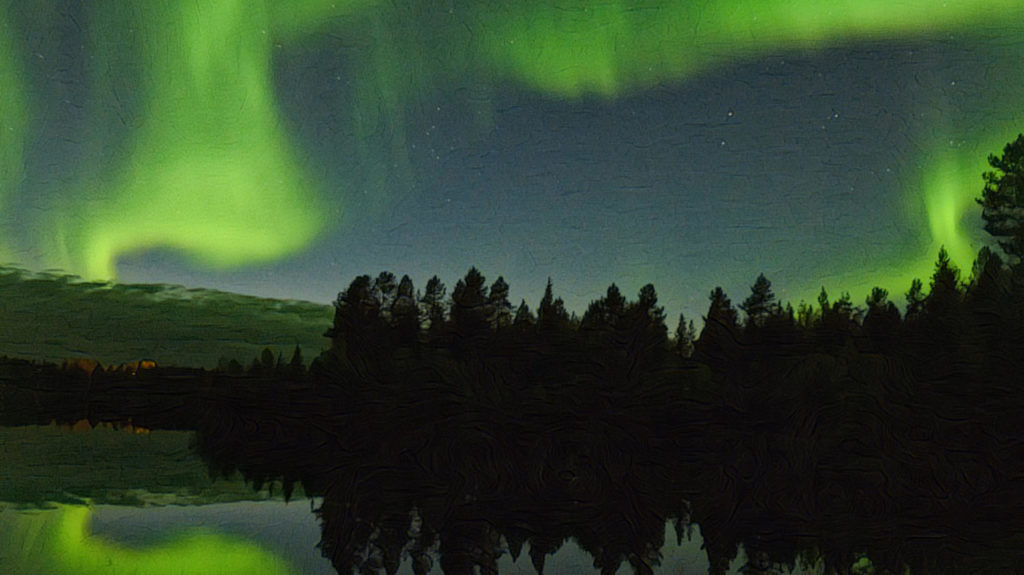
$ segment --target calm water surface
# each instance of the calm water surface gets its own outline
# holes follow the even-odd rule
[[[189,506],[134,507],[99,505],[93,507],[88,529],[89,535],[130,549],[145,550],[157,547],[175,535],[185,532],[214,532],[255,543],[289,563],[296,574],[311,575],[337,575],[316,546],[320,537],[320,528],[308,500],[294,500],[289,503],[280,501],[243,502]],[[18,510],[6,504],[0,512],[0,534],[7,531],[0,541],[19,549],[0,549],[0,568],[6,573],[35,573],[39,555],[52,552],[45,530],[38,527],[47,515],[58,514],[60,510]],[[662,565],[654,571],[660,574],[707,573],[708,562],[701,546],[699,527],[694,525],[691,538],[677,545],[675,528],[669,523],[666,528]],[[547,557],[544,573],[551,575],[596,575],[600,572],[592,566],[592,559],[572,542],[567,542],[553,555]],[[499,562],[499,573],[534,575],[527,543],[516,562],[506,552]],[[739,573],[746,560],[743,550],[731,564],[730,573]],[[399,571],[399,575],[412,575],[411,563],[405,561]],[[629,575],[633,570],[624,562],[616,575]],[[442,575],[437,558],[431,575]],[[806,573],[798,567],[791,573]],[[21,530],[16,535],[7,530]]]

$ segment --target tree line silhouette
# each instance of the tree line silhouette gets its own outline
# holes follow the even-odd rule
[[[411,557],[416,574],[429,569],[431,545],[437,547],[445,573],[495,572],[503,544],[515,558],[528,540],[533,564],[541,573],[545,557],[570,537],[589,553],[603,573],[613,573],[624,560],[638,573],[651,573],[658,560],[667,518],[683,533],[692,520],[700,525],[713,573],[723,573],[742,542],[750,559],[745,571],[765,573],[782,564],[820,560],[828,572],[846,573],[859,557],[868,556],[880,572],[986,572],[1015,570],[1024,531],[1024,445],[1018,423],[1024,400],[1018,385],[1024,354],[1024,278],[1016,213],[1023,200],[1023,136],[991,160],[982,203],[987,224],[1010,261],[985,247],[965,279],[941,248],[928,286],[916,279],[909,287],[902,315],[883,288],[874,288],[861,308],[846,293],[833,301],[823,288],[816,306],[801,304],[795,309],[776,300],[767,277],[759,275],[737,311],[721,288],[713,289],[701,334],[682,316],[672,338],[652,284],[628,301],[614,284],[579,317],[569,313],[549,282],[536,310],[508,302],[509,285],[500,277],[489,286],[481,272],[472,267],[449,294],[437,276],[417,293],[410,278],[387,273],[357,277],[336,300],[330,348],[310,365],[312,393],[296,419],[294,411],[257,401],[240,411],[234,394],[213,402],[213,426],[199,434],[198,449],[221,473],[239,469],[258,484],[276,477],[322,496],[323,549],[340,573],[394,571],[402,555]]]
[[[769,573],[783,565],[820,562],[828,573],[848,573],[859,558],[869,557],[877,573],[1013,572],[1024,540],[1024,437],[1019,424],[1024,402],[1020,377],[1024,353],[1024,228],[1016,218],[1024,199],[1024,135],[989,160],[982,214],[1006,257],[984,247],[967,275],[940,248],[931,277],[910,283],[903,313],[882,287],[873,289],[862,306],[822,290],[815,305],[780,303],[763,273],[737,307],[719,286],[711,291],[702,331],[681,315],[672,336],[654,286],[647,284],[630,300],[613,284],[579,316],[568,312],[549,280],[536,310],[510,303],[504,277],[489,283],[475,266],[449,290],[436,275],[418,292],[409,276],[360,275],[337,297],[329,347],[305,369],[299,349],[287,363],[268,350],[248,366],[229,362],[214,371],[158,368],[133,373],[71,370],[10,361],[0,366],[0,406],[33,405],[47,418],[55,404],[89,418],[131,416],[140,426],[197,429],[195,447],[215,475],[241,473],[258,488],[269,482],[321,497],[322,549],[339,573],[395,573],[402,556],[411,559],[415,574],[427,573],[436,555],[445,574],[495,573],[502,552],[517,558],[528,541],[533,566],[542,573],[546,556],[573,538],[605,575],[627,562],[637,574],[650,574],[660,561],[666,521],[673,521],[680,538],[698,523],[713,573],[724,573],[741,543],[749,559],[745,572]],[[54,391],[70,377],[75,386]]]
[[[750,559],[749,572],[820,559],[829,571],[843,573],[865,553],[882,572],[966,572],[1011,569],[1024,531],[1024,444],[1018,422],[1024,402],[1018,383],[1024,347],[1019,330],[1024,312],[1024,273],[983,248],[966,282],[941,249],[925,296],[923,281],[912,282],[904,314],[876,287],[861,308],[845,294],[833,302],[823,289],[815,307],[780,304],[763,274],[737,309],[719,287],[711,292],[704,327],[697,338],[685,317],[671,338],[653,285],[646,285],[629,301],[614,284],[578,318],[566,311],[549,281],[535,315],[525,304],[510,306],[503,277],[488,286],[482,272],[472,267],[447,297],[444,284],[435,276],[418,298],[409,278],[359,276],[339,295],[329,348],[310,365],[308,393],[245,394],[220,386],[197,445],[218,474],[240,470],[258,485],[276,479],[322,497],[323,549],[340,573],[394,571],[404,553],[413,560],[415,573],[426,573],[434,545],[446,573],[496,572],[502,536],[514,557],[528,540],[536,570],[569,537],[577,541],[605,574],[627,561],[637,573],[651,573],[659,558],[665,520],[674,520],[683,533],[691,520],[699,524],[714,573],[723,573],[742,542]]]

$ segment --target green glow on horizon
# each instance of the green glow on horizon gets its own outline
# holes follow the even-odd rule
[[[23,164],[24,133],[28,119],[28,113],[19,63],[15,55],[14,39],[15,33],[8,20],[5,18],[0,21],[0,214],[6,214],[8,209],[6,204],[12,192],[18,188]],[[5,230],[0,230],[0,257],[6,261],[10,256],[10,243]],[[10,4],[10,0],[0,0],[0,14],[7,14]]]
[[[313,182],[304,171],[283,127],[274,100],[270,74],[272,43],[267,12],[249,2],[234,0],[201,5],[181,0],[174,2],[139,2],[134,11],[144,63],[141,93],[145,117],[140,127],[130,135],[131,154],[111,176],[80,192],[70,203],[55,206],[57,230],[43,229],[41,241],[52,246],[47,255],[60,266],[90,279],[114,278],[116,260],[120,255],[156,247],[176,247],[204,265],[223,267],[270,261],[301,251],[308,246],[327,223]]]
[[[924,197],[929,229],[932,240],[931,251],[937,254],[938,248],[944,245],[949,254],[951,261],[962,267],[969,266],[977,254],[977,249],[971,245],[961,225],[964,213],[975,205],[973,198],[979,195],[981,174],[986,164],[984,158],[975,158],[970,161],[964,158],[955,157],[951,155],[933,161],[931,169],[924,180]]]
[[[923,177],[923,192],[932,242],[933,254],[937,253],[938,247],[944,245],[949,253],[951,261],[960,267],[964,280],[969,272],[980,246],[973,244],[962,224],[967,214],[977,214],[974,225],[981,230],[981,210],[974,199],[980,197],[984,186],[982,174],[991,169],[987,161],[988,154],[1000,154],[1007,143],[1011,142],[1021,130],[1022,126],[1014,126],[1011,119],[993,127],[982,126],[973,134],[967,134],[966,145],[955,148],[944,147],[925,163],[927,170]]]
[[[9,533],[1,537],[6,564],[15,566],[19,572],[28,573],[40,572],[51,575],[222,575],[248,574],[285,575],[293,572],[286,561],[253,542],[243,538],[202,530],[192,529],[155,545],[144,548],[131,548],[89,533],[90,508],[86,506],[60,505],[56,509],[39,511],[32,517],[26,515],[14,522],[20,533]]]
[[[832,301],[840,297],[842,291],[850,292],[854,305],[861,306],[873,287],[882,287],[889,290],[889,300],[901,305],[913,279],[922,279],[926,293],[934,270],[939,248],[945,247],[953,264],[960,269],[960,278],[966,281],[981,245],[974,244],[964,224],[967,216],[980,214],[980,209],[975,202],[983,187],[982,173],[988,169],[987,154],[996,153],[1016,136],[1014,130],[1000,129],[997,136],[973,137],[960,147],[949,146],[947,141],[941,142],[933,153],[920,160],[918,173],[912,175],[920,183],[919,188],[909,190],[904,202],[906,211],[918,214],[922,204],[927,220],[922,228],[928,234],[919,252],[905,253],[895,260],[883,261],[875,260],[865,265],[874,266],[867,275],[861,269],[835,274],[825,285]],[[810,286],[794,299],[813,303],[821,286]],[[976,222],[967,224],[981,228],[979,215]]]

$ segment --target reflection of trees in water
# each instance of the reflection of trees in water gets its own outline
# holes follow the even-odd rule
[[[565,380],[563,387],[544,390],[545,402],[529,393],[506,399],[489,394],[467,394],[476,370],[490,369],[482,362],[470,367],[408,358],[373,373],[373,382],[344,361],[327,368],[337,384],[309,391],[310,402],[294,393],[289,402],[311,408],[298,415],[277,401],[262,403],[257,392],[248,395],[233,389],[209,401],[208,423],[199,437],[199,449],[219,473],[239,468],[250,478],[262,482],[274,477],[302,481],[308,493],[322,494],[323,550],[341,572],[396,567],[404,549],[410,553],[419,572],[430,567],[428,551],[436,542],[445,573],[472,573],[474,565],[494,573],[504,537],[513,554],[529,541],[533,563],[542,566],[544,555],[555,551],[572,536],[604,572],[613,572],[626,560],[641,572],[650,572],[662,545],[666,518],[680,514],[685,496],[681,479],[687,460],[669,463],[673,442],[651,432],[654,423],[667,432],[675,417],[672,409],[637,410],[644,398],[622,396],[616,406],[609,395],[580,393],[591,382]],[[512,380],[491,372],[505,386]]]
[[[638,573],[650,573],[659,562],[666,520],[675,520],[681,534],[690,519],[700,524],[713,573],[723,573],[742,543],[753,567],[795,563],[797,556],[822,557],[827,568],[842,573],[863,553],[895,573],[906,563],[919,573],[1009,569],[1022,524],[1019,494],[1021,444],[1012,428],[1014,406],[1003,397],[960,397],[961,403],[940,401],[897,361],[879,355],[837,356],[813,353],[788,359],[709,372],[681,365],[676,371],[645,371],[645,383],[628,395],[608,381],[597,381],[583,357],[570,354],[557,367],[560,385],[544,387],[528,378],[555,366],[543,353],[501,375],[483,360],[470,364],[409,356],[386,365],[352,367],[343,358],[324,368],[331,384],[292,389],[265,402],[262,393],[218,386],[220,397],[208,396],[208,421],[199,437],[199,449],[218,470],[241,469],[249,479],[301,481],[308,493],[322,495],[323,550],[340,572],[394,572],[404,552],[419,574],[430,569],[432,548],[438,551],[444,573],[495,572],[504,536],[508,552],[517,557],[526,541],[536,569],[569,538],[575,540],[603,573],[614,573],[624,560]],[[493,384],[519,390],[518,394],[474,393],[473,379],[482,370]],[[718,385],[714,402],[692,399],[711,385]]]
[[[574,539],[606,574],[627,561],[637,573],[650,573],[658,562],[666,518],[682,533],[690,519],[700,524],[713,573],[722,573],[742,543],[755,570],[794,562],[796,557],[820,558],[830,571],[843,572],[865,552],[879,568],[899,572],[907,564],[917,573],[1014,572],[1024,540],[1024,449],[1019,422],[1024,400],[1017,385],[1024,361],[1024,277],[984,251],[966,292],[941,255],[927,297],[914,290],[912,310],[902,319],[882,289],[872,293],[864,317],[845,296],[832,303],[823,289],[816,308],[777,306],[768,281],[759,277],[743,307],[753,318],[742,324],[723,291],[712,291],[706,326],[693,346],[672,346],[652,286],[629,303],[614,286],[577,321],[548,288],[535,316],[523,303],[512,316],[503,280],[489,290],[478,271],[458,283],[449,310],[437,306],[445,287],[433,279],[418,313],[409,278],[359,278],[339,299],[331,349],[316,360],[309,372],[268,355],[249,368],[214,372],[160,368],[137,373],[73,373],[16,362],[1,364],[0,404],[21,406],[3,415],[19,423],[53,416],[135,422],[150,428],[198,428],[197,447],[216,474],[239,470],[256,485],[276,480],[322,497],[323,550],[340,572],[392,570],[406,554],[425,573],[436,550],[445,573],[492,572],[504,545],[517,558],[527,542],[536,568],[567,539]],[[6,383],[30,377],[36,389]]]

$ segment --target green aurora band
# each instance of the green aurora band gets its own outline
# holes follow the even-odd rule
[[[968,37],[973,28],[998,22],[1024,36],[1024,3],[1020,0],[968,0],[938,3],[927,0],[833,0],[825,3],[812,0],[724,0],[716,2],[558,2],[532,1],[527,9],[504,12],[490,21],[491,33],[483,37],[489,62],[509,78],[558,97],[574,99],[593,94],[611,98],[703,72],[711,67],[772,52],[825,48],[843,41],[905,40],[955,32]],[[1012,111],[1019,108],[1020,100],[1009,103],[1009,111],[989,110],[989,131],[969,134],[948,133],[919,164],[918,184],[905,190],[910,214],[921,213],[916,203],[923,200],[930,236],[924,249],[875,269],[867,279],[862,273],[842,274],[836,283],[852,293],[867,294],[873,286],[907,286],[914,277],[929,277],[939,248],[945,246],[955,264],[968,267],[978,251],[961,225],[967,215],[975,216],[970,225],[980,225],[974,198],[981,194],[981,173],[987,169],[986,156],[999,150],[1017,134]],[[818,287],[809,287],[795,295],[813,302]],[[949,139],[966,139],[966,143],[953,150],[946,144]],[[1021,78],[1021,66],[1016,65],[1016,77]]]
[[[191,529],[153,546],[142,548],[127,547],[92,534],[89,530],[90,508],[86,506],[62,504],[53,509],[7,514],[16,528],[0,531],[0,552],[4,557],[3,564],[13,566],[16,572],[25,574],[70,575],[245,575],[251,574],[286,575],[294,572],[287,562],[251,541],[206,530]]]
[[[178,249],[209,266],[226,267],[279,259],[306,249],[329,223],[317,186],[289,140],[274,98],[271,71],[275,41],[302,42],[328,31],[373,43],[370,56],[357,65],[357,95],[351,119],[356,137],[378,130],[381,114],[396,133],[395,151],[401,156],[404,107],[421,93],[455,79],[485,92],[513,83],[556,98],[618,97],[666,82],[680,82],[713,68],[768,53],[822,49],[844,42],[904,40],[954,33],[965,37],[994,23],[1024,34],[1024,3],[1020,0],[961,0],[956,2],[869,0],[725,0],[713,2],[530,0],[473,3],[444,12],[432,4],[314,1],[301,3],[224,1],[199,5],[181,0],[157,3],[141,1],[118,3],[119,22],[129,19],[144,66],[138,95],[146,120],[129,137],[129,156],[107,176],[81,187],[72,201],[54,206],[52,224],[39,231],[45,265],[61,267],[93,279],[112,278],[120,255],[160,247]],[[954,150],[939,141],[918,163],[917,181],[904,189],[910,215],[926,210],[928,235],[920,252],[904,254],[867,278],[842,275],[847,290],[865,292],[873,285],[901,286],[929,272],[939,245],[946,245],[956,263],[969,264],[976,252],[961,224],[980,191],[984,159],[1012,137],[1012,113],[1001,109],[986,122],[1003,128],[947,136],[967,143]],[[8,143],[17,140],[29,113],[23,108],[9,40],[0,39],[0,78],[9,89],[0,99],[3,118],[15,118],[3,147],[0,201],[6,201],[14,187],[10,171],[21,159]],[[98,41],[100,57],[108,57],[125,46]],[[110,91],[109,80],[98,82],[97,91]]]
[[[76,196],[70,204],[54,206],[57,234],[49,233],[55,244],[47,253],[56,265],[92,279],[113,278],[118,255],[151,248],[170,247],[186,252],[205,265],[223,267],[278,259],[305,249],[325,226],[324,210],[315,194],[316,186],[299,162],[279,117],[270,80],[272,37],[268,31],[269,13],[257,4],[236,0],[197,4],[180,0],[173,2],[138,2],[132,8],[133,37],[143,61],[139,91],[145,118],[130,136],[131,154],[120,168]],[[108,51],[125,50],[102,36],[96,41]]]
[[[6,216],[5,202],[12,191],[16,190],[22,173],[23,159],[24,133],[29,118],[21,81],[20,63],[15,56],[13,42],[16,32],[7,20],[3,18],[0,22],[0,215]],[[6,260],[11,257],[11,246],[5,229],[0,229],[0,258]],[[6,14],[11,0],[0,0],[0,14]]]
[[[712,2],[609,1],[605,2],[530,0],[513,4],[515,11],[497,10],[487,15],[487,33],[480,42],[490,64],[503,74],[546,93],[573,98],[593,93],[614,97],[628,91],[651,87],[666,80],[679,79],[733,60],[782,50],[826,48],[840,41],[903,39],[965,29],[974,24],[1011,21],[1024,19],[1024,4],[1018,0],[967,0],[939,4],[926,0],[832,0],[824,3],[811,0],[723,0]]]

